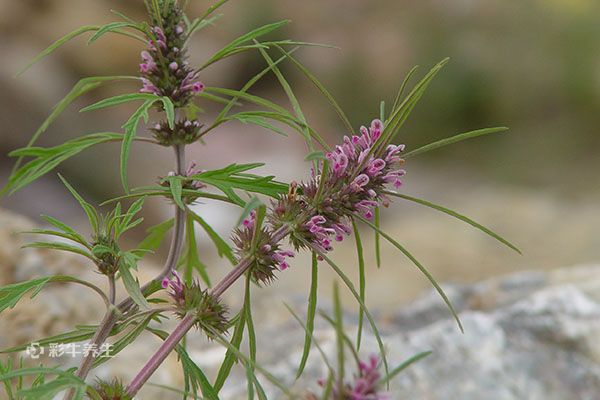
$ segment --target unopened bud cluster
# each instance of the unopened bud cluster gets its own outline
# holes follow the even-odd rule
[[[92,246],[92,253],[95,259],[95,263],[100,273],[109,276],[116,274],[119,268],[120,258],[119,256],[120,250],[115,240],[105,235],[96,236]]]
[[[189,285],[185,284],[177,272],[174,272],[171,278],[167,277],[162,280],[162,287],[167,290],[175,306],[175,312],[179,318],[183,318],[187,315],[191,314],[195,316],[196,320],[196,328],[204,330],[209,338],[215,333],[226,333],[228,326],[228,322],[227,318],[228,308],[207,290],[203,290],[197,282],[194,282]]]
[[[95,389],[98,394],[102,400],[133,400],[133,396],[128,394],[125,387],[119,379],[115,379],[109,382],[101,380],[96,381]]]
[[[175,122],[174,128],[169,127],[169,124],[165,121],[155,124],[150,130],[158,143],[165,146],[178,145],[184,145],[194,143],[198,138],[201,126],[200,121],[184,119]]]

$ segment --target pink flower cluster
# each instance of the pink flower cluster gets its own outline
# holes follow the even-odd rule
[[[190,69],[184,49],[184,30],[181,25],[176,25],[167,29],[168,36],[161,27],[156,26],[151,29],[153,37],[149,39],[148,49],[141,52],[142,61],[140,65],[141,79],[143,85],[139,92],[171,97],[174,102],[186,103],[190,97],[201,92],[204,88],[204,84],[198,81],[198,72]]]
[[[391,400],[389,393],[379,391],[381,384],[381,375],[378,370],[379,364],[379,358],[372,354],[368,362],[360,361],[358,367],[358,373],[352,382],[344,385],[343,393],[339,393],[339,389],[335,384],[333,387],[333,400]],[[325,380],[318,380],[321,386],[325,385]]]
[[[177,271],[173,271],[173,275],[172,278],[166,277],[162,280],[161,285],[163,289],[169,290],[169,294],[173,297],[177,299],[183,296],[184,289],[184,285],[180,276]]]

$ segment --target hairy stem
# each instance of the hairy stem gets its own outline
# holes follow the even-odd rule
[[[116,292],[115,277],[114,275],[110,275],[108,278],[109,286],[109,300],[111,305],[114,305],[116,296]]]
[[[191,328],[192,328],[196,321],[196,314],[187,314],[162,344],[157,351],[144,366],[131,382],[127,388],[127,392],[131,397],[135,396],[140,389],[182,339]]]

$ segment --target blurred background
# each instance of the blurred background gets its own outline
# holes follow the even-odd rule
[[[192,63],[200,63],[235,37],[262,24],[288,18],[293,20],[275,37],[330,44],[340,49],[304,48],[297,55],[331,91],[356,128],[378,116],[381,99],[391,103],[407,71],[419,64],[418,78],[445,56],[452,60],[430,87],[398,138],[411,149],[446,136],[490,126],[509,126],[511,131],[444,148],[408,162],[404,192],[439,203],[471,217],[516,243],[524,251],[521,257],[468,226],[428,209],[399,201],[383,214],[383,227],[416,255],[442,281],[466,282],[519,270],[555,268],[600,261],[600,159],[598,152],[600,145],[600,3],[591,0],[453,1],[346,0],[232,0],[219,11],[225,16],[195,37],[191,44]],[[81,25],[106,23],[118,19],[108,11],[115,8],[137,19],[145,18],[142,0],[0,0],[0,149],[0,176],[4,182],[13,163],[6,153],[24,145],[56,104],[82,76],[137,74],[140,46],[136,41],[108,34],[90,47],[82,37],[68,44],[17,79],[14,74],[50,42]],[[188,159],[195,159],[202,169],[221,167],[233,162],[266,162],[262,171],[285,181],[304,179],[309,172],[301,137],[281,137],[254,127],[232,123],[208,136],[205,144],[197,143],[189,147]],[[133,109],[122,107],[79,115],[79,108],[108,96],[137,90],[136,86],[109,84],[81,98],[53,124],[39,143],[48,147],[87,132],[118,131]],[[118,176],[119,145],[105,145],[87,151],[60,166],[59,171],[90,200],[98,203],[122,192]],[[391,247],[383,244],[383,267],[378,271],[369,257],[369,301],[385,308],[412,298],[429,284]],[[51,214],[85,230],[82,212],[59,183],[55,171],[24,190],[2,200],[1,206],[35,219],[41,214]],[[309,122],[333,144],[346,134],[334,111],[312,85],[289,63],[282,68],[299,98]],[[201,77],[206,85],[238,88],[265,66],[259,54],[248,52],[211,67]],[[174,167],[170,150],[137,143],[131,158],[130,179],[134,185],[148,185]],[[238,218],[239,210],[208,203],[196,207],[226,237]],[[132,245],[143,235],[144,229],[169,215],[171,208],[164,200],[150,200],[145,225],[130,237]],[[298,280],[306,279],[304,259],[299,259],[275,290],[306,291]],[[255,93],[289,105],[276,79],[269,75],[253,88]],[[351,241],[334,254],[352,274],[355,270]],[[209,265],[224,271],[200,234],[202,254]],[[190,15],[196,15],[213,2],[191,0]],[[202,102],[207,123],[219,108]],[[372,251],[373,240],[368,238],[365,245]]]

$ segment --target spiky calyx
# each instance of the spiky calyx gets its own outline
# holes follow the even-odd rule
[[[156,124],[153,128],[150,129],[155,139],[163,146],[184,145],[194,143],[198,138],[200,132],[201,124],[196,120],[191,120],[184,119],[175,122],[175,125],[173,129],[170,128],[168,122],[164,121]]]
[[[96,381],[95,389],[102,400],[134,400],[133,396],[128,394],[125,387],[119,379],[114,379],[109,382],[101,380]]]
[[[92,252],[95,258],[95,263],[100,273],[109,276],[113,276],[118,271],[121,260],[119,256],[120,252],[120,249],[115,240],[105,235],[99,235],[94,238],[94,242],[92,244]]]
[[[162,283],[163,288],[168,289],[170,295],[174,302],[176,315],[181,319],[191,314],[195,316],[196,321],[195,326],[205,332],[208,337],[212,337],[213,333],[224,334],[228,328],[228,307],[222,303],[207,290],[203,290],[198,282],[194,282],[190,285],[184,284],[178,274],[174,273],[171,279],[165,278]]]

